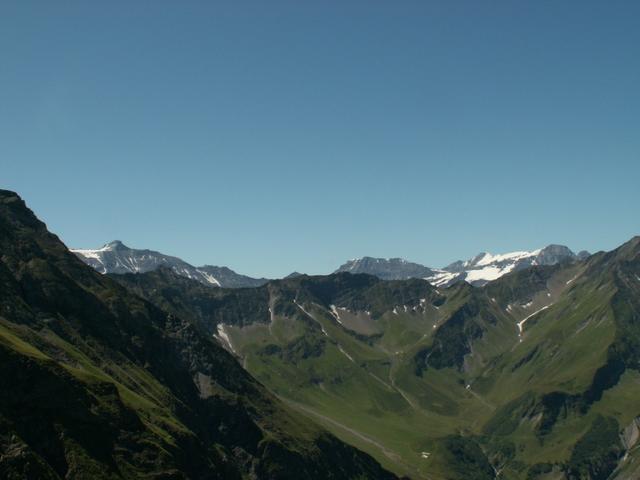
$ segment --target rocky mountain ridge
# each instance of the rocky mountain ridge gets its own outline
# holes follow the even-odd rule
[[[536,265],[551,265],[562,262],[573,261],[586,258],[590,253],[583,251],[576,254],[565,246],[553,244],[533,251],[519,251],[495,255],[483,252],[465,261],[456,261],[441,269],[429,267],[400,258],[381,258],[365,257],[350,260],[339,267],[335,272],[363,273],[373,275],[384,280],[399,280],[413,278],[421,278],[436,286],[447,286],[464,280],[474,286],[481,286],[510,272]],[[200,282],[206,285],[228,288],[258,287],[269,282],[267,278],[254,278],[239,274],[227,267],[212,266],[208,265],[195,267],[177,257],[166,255],[154,250],[129,248],[120,241],[115,240],[98,249],[71,249],[79,258],[99,272],[105,274],[144,273],[163,267],[170,268],[177,274]],[[294,272],[284,278],[291,278],[302,274]]]
[[[483,252],[465,261],[456,261],[441,269],[428,267],[399,258],[386,259],[382,258],[365,257],[351,260],[340,266],[335,272],[364,273],[374,275],[385,280],[398,280],[412,278],[422,278],[437,286],[445,286],[462,281],[466,281],[474,286],[481,286],[510,272],[538,265],[552,265],[563,262],[569,262],[583,259],[590,255],[587,251],[582,251],[575,255],[567,246],[553,244],[543,248],[531,251],[517,251],[504,254],[493,255],[487,252]]]
[[[264,278],[254,278],[239,274],[227,267],[214,266],[208,265],[197,267],[193,266],[179,258],[148,249],[134,249],[124,245],[119,239],[106,244],[102,247],[97,249],[71,249],[80,259],[101,273],[113,273],[117,274],[132,273],[143,273],[162,267],[170,268],[178,274],[208,285],[226,288],[233,288],[256,287],[264,284],[269,280]]]

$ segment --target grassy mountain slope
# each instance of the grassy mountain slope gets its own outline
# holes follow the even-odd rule
[[[354,478],[393,478],[369,456],[343,443],[278,400],[239,366],[238,362],[189,319],[165,312],[84,265],[39,221],[14,192],[0,191],[0,477],[12,479],[103,478],[228,479],[239,478]]]
[[[337,274],[326,277],[299,277],[272,282],[260,288],[243,291],[216,291],[176,278],[166,271],[119,277],[119,281],[156,304],[202,326],[241,358],[246,369],[301,411],[323,422],[334,433],[368,451],[386,466],[418,478],[442,479],[499,477],[516,479],[573,478],[631,478],[638,469],[635,445],[639,433],[635,421],[640,414],[638,361],[640,350],[640,239],[635,238],[615,251],[597,254],[581,262],[528,269],[512,273],[479,289],[462,284],[438,290],[419,280],[385,282],[366,275]]]

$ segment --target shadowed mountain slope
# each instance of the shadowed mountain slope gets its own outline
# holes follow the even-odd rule
[[[85,479],[153,478],[172,479],[194,478],[205,479],[394,478],[369,456],[347,445],[284,405],[240,367],[234,358],[189,320],[163,311],[82,263],[38,220],[15,193],[0,190],[0,478]]]

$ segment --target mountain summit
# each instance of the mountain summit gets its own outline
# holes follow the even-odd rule
[[[116,274],[135,273],[142,273],[152,271],[162,267],[170,268],[177,274],[200,282],[206,285],[229,288],[257,287],[264,284],[269,280],[262,278],[254,278],[236,273],[227,267],[223,267],[207,265],[199,267],[195,267],[179,258],[163,254],[156,251],[145,249],[134,249],[127,246],[119,240],[114,240],[97,249],[71,249],[79,258],[102,274],[112,273]]]
[[[423,278],[430,277],[437,272],[432,269],[416,263],[413,263],[401,258],[375,258],[366,256],[361,258],[349,260],[338,268],[334,273],[347,272],[354,274],[360,273],[364,273],[376,276],[381,279],[386,280],[400,280],[412,278]]]
[[[399,258],[392,258],[388,259],[368,257],[350,260],[338,268],[336,272],[364,273],[376,276],[385,280],[399,280],[413,278],[423,278],[437,286],[446,286],[461,281],[465,281],[475,286],[481,286],[510,272],[537,265],[554,265],[558,263],[583,259],[590,255],[585,251],[576,254],[566,246],[553,244],[543,248],[531,251],[518,251],[495,255],[487,252],[482,252],[470,259],[464,261],[459,260],[441,269],[432,268]]]

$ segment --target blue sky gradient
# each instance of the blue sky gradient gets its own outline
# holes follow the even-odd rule
[[[363,256],[399,256],[435,267],[485,250],[499,252],[563,243],[574,249],[610,249],[640,233],[640,1],[437,2],[362,1],[186,2],[163,1],[65,2],[4,1],[0,3],[0,187],[18,191],[41,218],[71,247],[94,247],[116,238],[134,247],[149,248],[176,255],[192,263],[227,265],[242,273],[276,277],[294,270],[326,274],[348,258]]]

